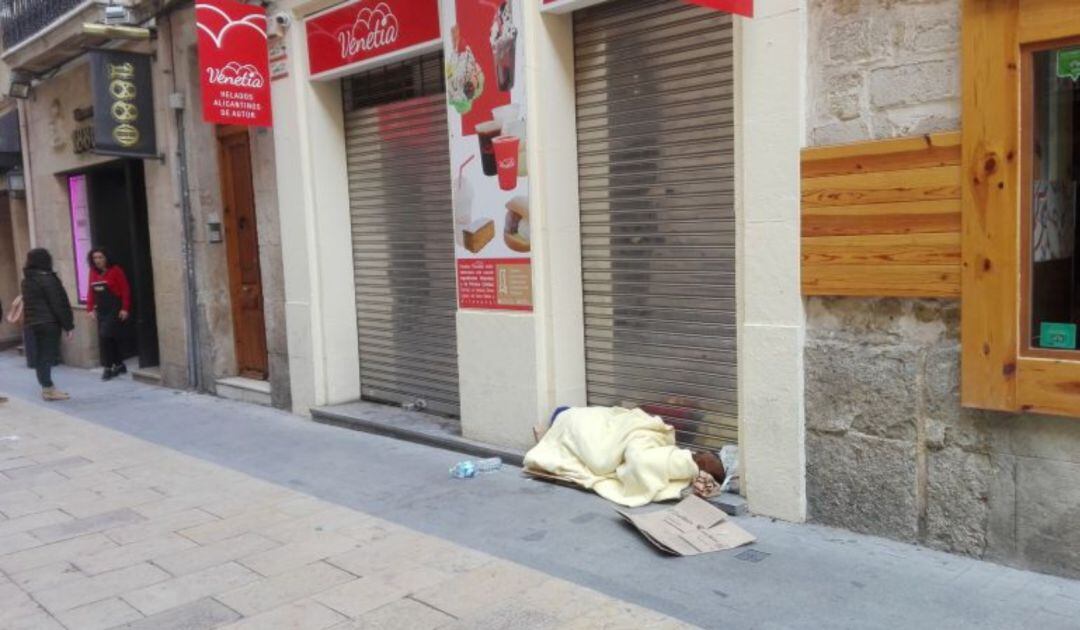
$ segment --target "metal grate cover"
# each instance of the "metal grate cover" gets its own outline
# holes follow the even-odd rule
[[[455,261],[446,103],[441,80],[441,60],[429,65],[422,61],[345,80],[346,128],[360,352],[361,389],[364,399],[399,404],[423,402],[426,410],[450,416],[459,416],[459,402],[455,314],[456,310]],[[436,67],[439,80],[431,80],[424,67]]]
[[[676,0],[617,0],[575,13],[575,55],[588,392],[590,404],[642,406],[677,427],[680,443],[714,447],[737,441],[736,302],[736,226],[734,206],[734,101],[732,19],[727,13],[708,10]]]

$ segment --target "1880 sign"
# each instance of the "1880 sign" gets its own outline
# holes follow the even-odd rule
[[[157,157],[152,91],[150,57],[146,55],[114,51],[95,50],[90,53],[91,86],[93,95],[93,153],[133,157]]]

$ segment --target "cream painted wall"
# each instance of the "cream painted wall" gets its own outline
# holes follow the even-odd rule
[[[800,153],[805,137],[806,0],[777,0],[757,3],[755,18],[737,20],[737,188],[740,237],[738,242],[740,331],[739,343],[740,439],[746,493],[752,512],[793,521],[806,520],[803,348],[806,327],[800,285]]]
[[[293,410],[305,415],[312,407],[356,400],[360,395],[359,360],[342,101],[339,82],[312,82],[307,79],[306,40],[300,13],[285,35],[288,52],[288,77],[273,82],[274,131],[283,268]],[[293,10],[305,3],[285,3],[278,9]]]

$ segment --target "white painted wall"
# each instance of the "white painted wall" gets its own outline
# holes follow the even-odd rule
[[[740,438],[745,490],[752,512],[793,521],[806,520],[803,352],[805,321],[800,284],[800,151],[805,139],[806,0],[775,0],[756,3],[756,17],[737,20],[737,167],[738,171],[740,336],[739,340]]]

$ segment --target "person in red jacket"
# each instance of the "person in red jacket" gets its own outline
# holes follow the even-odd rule
[[[89,289],[86,299],[88,311],[91,317],[97,320],[101,362],[104,369],[102,380],[108,380],[127,372],[121,352],[121,342],[124,323],[129,319],[131,308],[131,291],[125,273],[119,265],[113,264],[104,248],[94,247],[88,256],[90,266]]]

